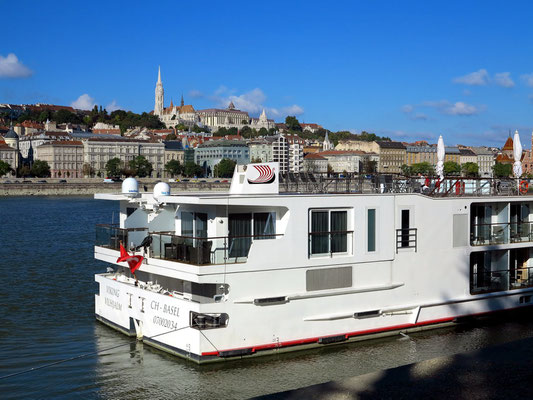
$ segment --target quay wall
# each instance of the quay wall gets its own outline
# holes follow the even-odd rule
[[[121,183],[103,183],[99,182],[49,183],[17,183],[6,184],[0,183],[0,197],[7,196],[57,196],[80,195],[93,195],[96,193],[121,193]],[[230,183],[200,182],[173,182],[168,184],[171,186],[171,193],[188,192],[229,191]],[[155,182],[139,182],[139,188],[140,192],[146,191],[152,193]]]

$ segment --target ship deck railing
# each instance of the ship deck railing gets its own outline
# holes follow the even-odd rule
[[[120,250],[120,243],[122,243],[125,248],[132,245],[138,245],[147,234],[148,228],[144,227],[132,228],[120,228],[119,224],[96,224],[96,238],[95,245],[115,250]]]
[[[471,273],[471,285],[470,290],[472,294],[488,293],[490,292],[526,288],[533,287],[533,267],[519,266],[515,268],[481,271]]]
[[[356,193],[369,194],[392,193],[418,193],[433,197],[486,196],[513,196],[529,194],[529,181],[525,179],[505,178],[455,177],[445,177],[442,181],[437,177],[428,177],[416,176],[408,177],[390,174],[355,175],[349,174],[345,177],[329,176],[322,174],[303,173],[280,173],[279,178],[280,182],[279,186],[280,192],[289,193]]]
[[[501,244],[518,243],[533,242],[533,222],[528,221],[524,222],[513,222],[491,223],[485,223],[471,224],[471,245],[476,246],[497,245]]]
[[[275,239],[283,236],[283,234],[243,235],[218,236],[214,237],[183,236],[177,235],[171,232],[149,232],[152,239],[149,256],[153,258],[196,265],[213,265],[243,263],[247,261],[249,252],[252,246],[254,241],[260,240]]]

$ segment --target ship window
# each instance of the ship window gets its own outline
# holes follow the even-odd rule
[[[374,252],[376,249],[376,209],[368,209],[367,212],[367,252]]]
[[[347,210],[311,210],[309,239],[310,243],[309,248],[310,255],[341,253],[346,253],[348,248],[347,241],[348,234],[347,227]]]
[[[207,237],[207,214],[205,213],[181,212],[181,236],[203,238]]]
[[[253,215],[254,223],[254,239],[258,240],[265,239],[274,239],[275,237],[269,235],[274,235],[276,232],[275,226],[276,216],[274,212],[268,212],[266,213],[254,213]]]

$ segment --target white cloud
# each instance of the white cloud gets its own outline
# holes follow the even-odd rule
[[[70,104],[70,106],[76,109],[87,110],[89,110],[93,108],[96,104],[94,98],[91,97],[87,94],[83,94]]]
[[[122,110],[123,108],[119,105],[117,104],[116,100],[114,100],[106,106],[105,109],[110,113],[117,110]],[[95,107],[94,106],[90,107],[91,108]]]
[[[9,53],[6,58],[0,55],[0,78],[23,78],[31,76],[34,72],[20,62],[17,57],[14,53]]]
[[[416,120],[427,120],[428,118],[428,116],[426,114],[422,113],[415,113],[411,118],[411,119]]]
[[[443,112],[450,115],[469,116],[477,114],[479,112],[478,108],[472,105],[467,104],[463,102],[457,102],[448,106],[443,109]]]
[[[204,96],[202,92],[198,90],[192,89],[194,90],[189,91],[189,96],[192,98],[200,98]]]
[[[480,112],[485,106],[481,106],[477,107],[463,102],[458,102],[452,103],[447,100],[440,100],[436,101],[426,101],[422,103],[423,106],[433,108],[444,114],[451,115],[465,116],[469,116],[474,115]]]
[[[530,87],[533,87],[533,73],[528,73],[530,74],[523,74],[521,77],[523,81],[524,79],[525,84]]]
[[[453,79],[453,82],[463,84],[475,86],[482,86],[487,85],[489,78],[488,72],[484,68],[477,71],[460,77],[458,77]]]
[[[289,115],[300,115],[304,113],[304,109],[300,106],[296,104],[279,108],[266,107],[264,104],[267,98],[265,94],[260,88],[256,88],[250,91],[241,94],[237,94],[235,90],[231,90],[222,85],[212,95],[207,97],[216,104],[217,107],[226,108],[232,101],[236,109],[241,110],[258,115],[264,108],[267,114],[267,117],[283,117]]]
[[[514,81],[511,79],[510,74],[509,72],[504,72],[500,73],[496,73],[494,76],[494,81],[497,85],[508,88],[514,87],[515,85]]]
[[[411,113],[414,109],[415,108],[411,105],[409,104],[405,104],[407,105],[402,106],[402,112],[407,113]]]
[[[293,104],[293,105],[286,107],[285,107],[281,109],[281,113],[284,115],[290,115],[295,116],[300,115],[304,113],[304,109],[298,105],[297,104]]]

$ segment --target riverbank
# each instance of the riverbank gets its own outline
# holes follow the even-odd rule
[[[356,399],[405,399],[420,398],[445,399],[523,399],[533,388],[533,338],[528,338],[474,351],[436,358],[390,369],[287,391],[256,397],[261,400],[286,399],[322,399],[333,400]]]
[[[121,183],[102,183],[101,180],[98,182],[78,182],[56,183],[20,183],[0,184],[0,197],[9,196],[61,196],[84,195],[92,195],[96,193],[120,193],[121,189]],[[171,182],[170,184],[172,193],[182,192],[213,191],[228,191],[231,183],[211,182]],[[139,186],[140,191],[152,192],[155,184],[155,181],[140,181]]]

